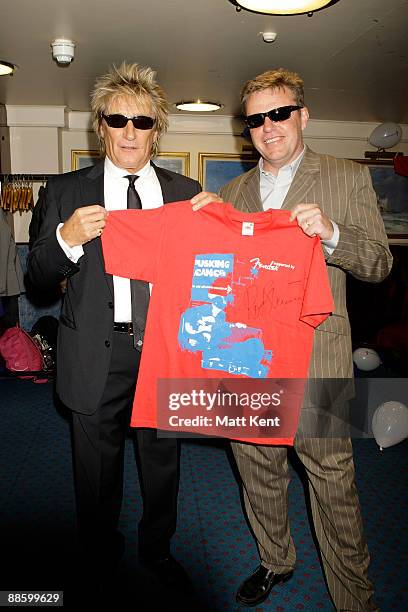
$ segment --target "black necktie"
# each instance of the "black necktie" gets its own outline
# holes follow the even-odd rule
[[[146,319],[150,295],[148,282],[137,280],[131,280],[131,295],[132,317],[134,335],[133,337],[134,345],[137,350],[142,350],[143,341]],[[142,205],[140,197],[136,191],[134,183],[139,178],[138,175],[126,175],[129,182],[127,193],[127,209],[142,209]]]
[[[124,178],[127,178],[129,182],[127,193],[127,209],[142,209],[142,204],[139,196],[135,188],[135,181],[140,177],[137,175],[128,175]]]

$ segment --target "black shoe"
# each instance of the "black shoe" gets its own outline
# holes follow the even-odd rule
[[[293,570],[284,574],[277,574],[261,565],[260,565],[254,573],[244,581],[238,590],[236,597],[237,602],[246,606],[254,606],[261,603],[266,600],[270,592],[274,585],[288,581],[293,576]]]
[[[167,557],[153,560],[140,559],[140,564],[159,581],[161,585],[167,588],[176,588],[188,592],[192,592],[192,585],[188,575],[180,563],[169,554]]]
[[[118,531],[109,536],[100,537],[99,541],[93,539],[85,540],[80,543],[80,555],[82,564],[85,572],[93,571],[104,580],[104,575],[109,576],[117,573],[125,551],[125,539],[122,533]]]

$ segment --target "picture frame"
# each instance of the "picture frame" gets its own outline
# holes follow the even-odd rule
[[[181,174],[187,177],[191,176],[190,175],[190,152],[159,152],[156,156],[152,161],[158,166],[165,169]]]
[[[100,151],[96,150],[71,150],[71,170],[77,170],[81,169],[95,165],[101,158]]]
[[[199,153],[199,180],[204,190],[209,192],[218,193],[221,187],[239,175],[244,173],[254,167],[258,163],[258,159],[253,153],[245,154],[202,153]]]
[[[159,152],[153,161],[157,166],[182,174],[188,177],[190,176],[190,153],[186,152]],[[71,150],[71,169],[76,170],[92,166],[100,160],[100,152],[97,150]]]
[[[383,218],[385,227],[390,244],[395,244],[408,245],[408,178],[395,173],[394,168],[393,160],[354,159],[353,161],[369,166],[374,189],[376,192],[379,209]]]

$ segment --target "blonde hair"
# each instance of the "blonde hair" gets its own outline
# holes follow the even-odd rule
[[[93,128],[98,137],[101,153],[105,154],[105,143],[100,134],[100,127],[102,120],[102,114],[106,112],[111,102],[116,98],[122,96],[130,96],[137,103],[143,104],[150,103],[155,119],[155,129],[158,137],[153,144],[151,154],[153,158],[158,152],[158,142],[167,129],[169,122],[168,118],[169,106],[165,93],[156,81],[156,72],[149,67],[141,67],[137,63],[129,64],[124,61],[118,68],[114,64],[107,73],[96,80],[91,96],[91,104]]]
[[[295,100],[295,105],[304,106],[304,97],[303,80],[297,73],[281,68],[273,70],[267,71],[246,82],[241,91],[241,102],[244,113],[246,112],[246,102],[248,98],[252,93],[268,89],[280,89],[287,88],[292,92]]]

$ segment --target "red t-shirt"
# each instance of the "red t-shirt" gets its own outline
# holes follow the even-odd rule
[[[131,426],[198,432],[265,444],[293,444],[301,401],[298,390],[285,388],[286,405],[280,399],[284,379],[306,379],[315,329],[334,309],[320,239],[307,237],[295,222],[289,222],[289,212],[272,210],[249,214],[236,211],[230,204],[213,203],[194,213],[189,200],[146,211],[132,210],[110,212],[102,238],[106,270],[115,275],[148,281],[153,284],[131,422]],[[244,395],[272,393],[273,389],[277,393],[268,405],[280,421],[260,421],[249,417],[259,415],[259,401],[252,405],[252,396],[241,401]],[[221,391],[241,393],[227,409],[228,419],[220,408]],[[215,420],[210,398],[214,398],[217,391],[218,403],[213,399],[222,415]],[[208,395],[204,395],[196,388],[201,380]]]

